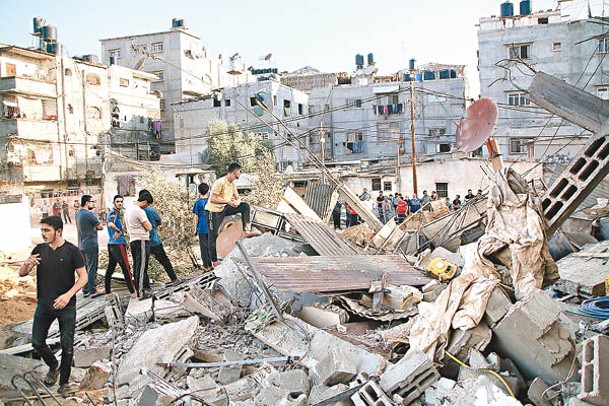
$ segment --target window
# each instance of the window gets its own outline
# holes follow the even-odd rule
[[[289,100],[284,100],[283,103],[283,112],[284,116],[289,116],[290,114],[291,105],[291,101]]]
[[[449,197],[448,188],[448,183],[435,183],[435,190],[438,195],[440,198],[444,198]]]
[[[352,153],[363,153],[363,136],[361,132],[352,132],[347,134],[347,141],[345,144],[346,148]]]
[[[296,188],[305,188],[307,187],[308,181],[294,181],[293,183],[293,187]]]
[[[609,53],[609,37],[599,38],[598,53]]]
[[[6,76],[9,77],[13,77],[17,75],[16,70],[16,64],[7,63],[6,66]]]
[[[511,92],[513,93],[508,93],[508,104],[514,106],[527,106],[531,104],[530,100],[527,94],[523,92]]]
[[[602,99],[607,100],[609,100],[609,86],[605,86],[597,88],[597,96]]]
[[[513,45],[509,46],[509,50],[508,57],[510,59],[529,59],[530,57],[530,44],[526,44],[528,45]]]
[[[221,100],[216,99],[218,98],[213,98],[213,107],[221,107]]]
[[[160,110],[165,110],[166,106],[166,104],[165,99],[160,99]]]
[[[129,87],[129,79],[119,78],[119,85],[122,87]]]
[[[226,99],[225,102],[225,107],[230,107],[231,105],[231,101],[230,99]]]
[[[96,74],[92,73],[87,73],[86,76],[86,83],[91,85],[95,85],[97,86],[101,85],[101,81],[100,77]]]
[[[300,103],[298,105],[298,113],[299,115],[303,115],[304,113],[304,105]]]
[[[157,71],[152,73],[157,76],[157,79],[153,80],[155,81],[164,81],[164,71]]]
[[[67,104],[67,108],[68,114],[73,114],[73,108],[71,104]]]
[[[158,42],[156,43],[152,43],[151,46],[151,52],[154,53],[158,53],[163,52],[163,44],[162,42]]]
[[[380,191],[381,189],[381,179],[379,178],[375,178],[377,179],[371,179],[372,183],[372,191]]]
[[[451,147],[450,144],[446,143],[441,143],[437,145],[437,152],[442,153],[447,153],[451,151]]]
[[[121,49],[112,49],[114,50],[109,50],[109,55],[111,58],[118,59],[122,57],[122,54]]]
[[[510,150],[510,154],[523,154],[527,152],[525,143],[531,140],[527,138],[511,138],[509,141]]]
[[[399,104],[399,96],[396,94],[392,94],[384,96],[379,96],[377,99],[379,105]],[[361,106],[361,99],[360,101],[360,108]]]
[[[554,42],[552,45],[552,51],[554,52],[558,52],[562,51],[562,46],[561,42]]]
[[[277,96],[275,95],[273,95],[273,105],[276,106],[277,106]]]
[[[346,102],[346,108],[361,108],[362,106],[362,99],[347,99]]]
[[[250,97],[250,106],[253,107],[257,106],[258,105],[257,103],[257,99],[254,95],[253,97]]]
[[[382,123],[377,123],[377,141],[399,141],[399,135],[400,131],[399,122],[386,122]]]
[[[441,136],[446,135],[446,128],[441,128],[437,127],[439,128],[429,128],[428,133],[429,136]]]
[[[65,68],[64,73],[65,76],[72,76],[72,72],[71,69],[67,68]]]
[[[93,119],[98,120],[102,118],[102,114],[101,109],[97,108],[99,107],[88,106],[87,109],[87,116],[89,119]]]
[[[391,191],[392,189],[392,182],[390,181],[387,181],[383,182],[383,190],[386,191]]]

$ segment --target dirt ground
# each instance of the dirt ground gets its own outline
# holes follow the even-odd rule
[[[12,344],[7,339],[12,335],[5,331],[5,327],[8,325],[28,320],[32,318],[36,307],[36,287],[35,276],[19,277],[17,265],[7,265],[5,264],[0,265],[0,350]]]

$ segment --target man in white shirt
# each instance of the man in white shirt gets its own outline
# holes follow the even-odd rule
[[[130,247],[133,259],[133,267],[135,286],[139,298],[144,299],[152,296],[150,290],[150,283],[148,273],[148,262],[150,254],[150,240],[149,233],[152,228],[144,210],[147,207],[154,201],[150,192],[140,193],[139,199],[127,208],[124,217],[125,222],[130,238]]]

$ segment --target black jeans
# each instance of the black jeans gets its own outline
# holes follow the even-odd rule
[[[64,223],[72,223],[71,218],[68,211],[63,211]]]
[[[95,245],[94,247],[83,249],[81,251],[85,260],[86,267],[88,279],[87,283],[83,289],[83,293],[87,293],[91,294],[96,293],[96,287],[98,266],[99,254],[99,247]]]
[[[60,385],[68,383],[70,376],[73,357],[73,352],[76,318],[76,305],[69,305],[60,310],[56,310],[51,306],[39,303],[36,309],[33,322],[32,341],[32,346],[36,352],[50,368],[55,369],[60,365]],[[55,319],[59,321],[60,341],[62,351],[60,364],[57,359],[49,347],[46,343],[49,329]]]
[[[133,268],[136,292],[140,295],[146,290],[150,290],[150,283],[148,275],[148,265],[150,253],[150,241],[136,240],[130,242],[130,247],[133,259]]]
[[[172,281],[176,281],[177,277],[174,271],[171,263],[166,253],[162,244],[160,245],[150,246],[150,253],[163,267],[165,271],[171,280]]]
[[[208,239],[208,234],[198,234],[200,251],[201,254],[201,258],[203,262],[203,266],[206,268],[210,268],[212,264],[210,259],[210,255],[208,245],[209,244]]]
[[[244,231],[250,222],[250,207],[248,203],[242,202],[237,207],[233,207],[227,204],[221,212],[215,212],[205,211],[208,223],[208,228],[209,232],[208,237],[208,246],[211,262],[218,262],[216,244],[217,234],[218,230],[221,225],[224,218],[229,215],[241,214],[242,225]]]
[[[107,294],[111,293],[111,278],[115,270],[117,264],[120,266],[126,283],[130,293],[135,293],[135,286],[132,274],[125,244],[108,244],[108,267],[105,276],[105,293]]]

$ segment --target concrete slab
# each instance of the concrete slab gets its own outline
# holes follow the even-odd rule
[[[353,360],[341,356],[332,351],[330,351],[327,355],[316,364],[314,369],[319,381],[325,385],[330,386],[342,383],[348,383],[354,378],[357,373],[356,366]]]
[[[296,398],[302,394],[309,395],[310,389],[310,383],[308,375],[303,369],[295,369],[279,373],[273,381],[273,384],[287,390],[290,394],[290,396]]]
[[[348,314],[345,310],[339,309],[333,310],[335,309],[322,308],[315,306],[304,306],[298,315],[298,317],[307,323],[318,328],[325,328],[337,325],[338,324],[343,324],[347,322],[349,318]]]
[[[152,320],[154,315],[153,310],[153,300],[152,298],[141,300],[135,298],[131,298],[128,305],[127,309],[125,313],[125,321],[128,323],[146,323],[151,320]]]
[[[241,374],[243,367],[242,365],[235,365],[233,366],[225,366],[221,367],[218,377],[218,382],[225,385],[236,381],[241,378]],[[243,357],[242,354],[229,350],[224,353],[222,362],[231,361],[238,361],[244,358]]]
[[[13,390],[11,383],[12,377],[17,374],[22,374],[31,370],[38,366],[42,365],[41,367],[36,369],[36,374],[39,378],[43,379],[48,370],[43,361],[12,355],[0,354],[0,390]]]
[[[193,337],[199,324],[199,318],[194,316],[179,322],[164,325],[158,328],[147,331],[140,337],[130,350],[123,358],[119,366],[117,380],[119,384],[128,384],[133,392],[143,389],[149,379],[140,374],[140,368],[145,367],[162,377],[165,373],[165,369],[156,365],[156,363],[174,361],[176,356],[180,355]]]
[[[112,348],[111,346],[101,346],[103,347],[83,348],[79,348],[75,350],[74,354],[73,363],[75,367],[82,368],[86,368],[91,366],[95,362],[100,360],[107,359],[110,355]]]

